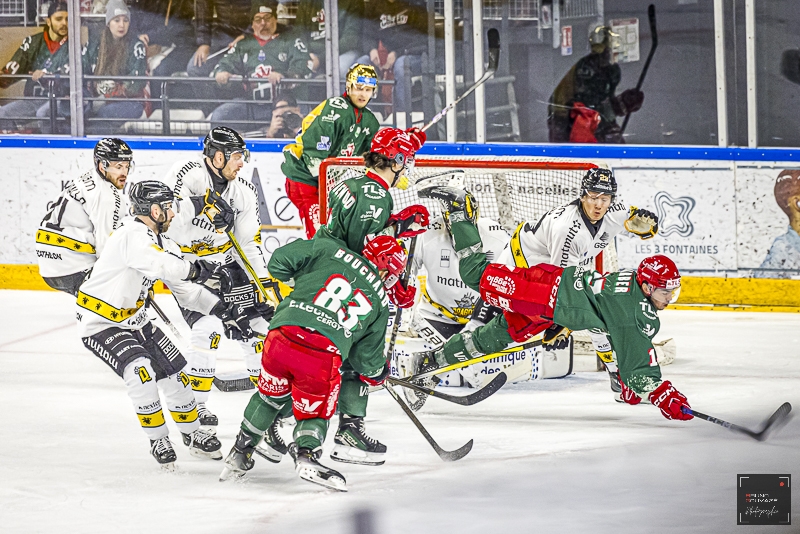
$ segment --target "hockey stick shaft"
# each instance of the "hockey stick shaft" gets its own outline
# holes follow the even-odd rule
[[[745,434],[760,441],[764,440],[773,426],[787,417],[792,408],[790,403],[786,402],[779,407],[766,421],[761,431],[757,432],[735,424],[705,414],[686,407],[682,407],[681,411],[686,414],[702,419],[729,429],[735,431]]]
[[[254,281],[264,299],[265,302],[270,302],[273,306],[277,306],[278,303],[271,298],[268,293],[240,245],[237,240],[232,231],[226,231],[227,234],[235,250],[239,256],[248,272]]]
[[[495,29],[489,29],[487,36],[489,54],[487,71],[476,82],[454,101],[450,103],[438,113],[420,130],[424,132],[438,122],[452,110],[461,101],[468,96],[487,80],[494,75],[497,69],[499,61],[500,46],[499,41],[499,32]]]
[[[187,344],[183,337],[168,317],[163,311],[157,304],[154,299],[148,296],[148,303],[153,309],[156,313],[167,326],[173,334],[177,339],[177,341],[183,345]]]
[[[491,382],[477,391],[468,395],[459,396],[447,394],[430,388],[407,382],[403,380],[392,377],[387,377],[387,381],[394,385],[405,387],[446,401],[465,406],[470,406],[478,403],[492,395],[500,389],[507,382],[507,376],[503,371],[494,377]]]
[[[523,351],[541,345],[543,340],[538,339],[531,342],[497,352],[481,356],[463,361],[405,378],[404,380],[411,382],[465,367],[482,362]]]
[[[648,6],[648,14],[651,36],[651,47],[636,86],[636,91],[640,90],[648,70],[649,66],[658,44],[658,40],[656,24],[656,16],[654,3]],[[625,130],[630,118],[631,114],[629,111],[626,115],[621,128],[621,133],[624,133]]]
[[[392,357],[398,333],[403,309],[398,306],[396,306],[391,335],[387,351],[387,360]],[[407,288],[411,273],[414,268],[413,263],[414,255],[417,242],[417,236],[414,236],[409,247],[406,269],[403,275],[403,278],[400,283]]]
[[[406,414],[439,456],[443,461],[455,461],[462,458],[468,454],[472,447],[473,441],[471,440],[455,451],[447,451],[441,448],[422,424],[413,412],[400,398],[397,392],[391,386],[388,382],[384,382],[383,386],[389,393],[392,397],[401,407]]]

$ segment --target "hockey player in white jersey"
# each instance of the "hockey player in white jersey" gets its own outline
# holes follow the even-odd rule
[[[182,307],[218,316],[228,327],[251,333],[246,319],[235,304],[228,306],[199,283],[212,284],[220,268],[215,264],[199,260],[192,263],[181,258],[178,246],[162,233],[167,230],[174,215],[172,191],[164,184],[156,181],[143,181],[132,186],[130,195],[133,218],[129,218],[112,234],[89,276],[79,289],[76,304],[78,331],[85,346],[114,370],[124,381],[141,425],[151,443],[151,453],[160,464],[171,469],[177,457],[170,441],[159,395],[160,388],[184,442],[193,454],[219,460],[221,444],[216,437],[200,429],[196,403],[187,375],[183,371],[187,362],[172,342],[148,318],[145,303],[153,284],[159,279],[165,280]]]
[[[75,180],[69,181],[57,199],[48,204],[48,211],[36,232],[36,249],[40,274],[50,287],[74,295],[91,270],[111,233],[120,226],[123,218],[127,216],[127,201],[122,192],[126,182],[134,168],[132,149],[121,139],[105,138],[97,142],[93,150],[94,168]]]
[[[258,209],[258,197],[254,185],[237,174],[249,159],[249,152],[242,137],[234,130],[224,127],[218,127],[211,130],[204,140],[203,156],[193,160],[176,162],[163,179],[177,198],[191,198],[196,205],[195,213],[179,213],[169,231],[169,237],[179,244],[185,258],[199,258],[224,266],[219,294],[224,300],[241,304],[252,321],[253,330],[266,332],[274,308],[265,302],[261,302],[226,232],[231,231],[260,279],[264,280],[264,285],[272,287],[261,245],[261,224]],[[225,329],[218,318],[183,308],[182,312],[191,329],[191,347],[187,355],[189,366],[188,374],[198,402],[198,410],[203,427],[214,432],[219,420],[205,405],[209,397],[216,370],[216,354],[222,334],[237,341],[245,355],[246,367],[254,384],[259,379],[262,342],[259,338],[243,339],[237,330]],[[210,223],[206,214],[209,209],[221,210],[221,217],[228,218],[226,227],[220,228]]]
[[[452,244],[452,240],[441,215],[432,221],[427,232],[418,237],[420,241],[416,246],[413,260],[416,270],[424,267],[427,273],[425,287],[419,302],[414,308],[411,329],[423,338],[435,348],[439,347],[453,335],[465,329],[473,329],[485,321],[470,320],[477,307],[485,304],[480,300],[480,294],[469,287],[462,281],[459,272],[459,261]],[[508,243],[509,237],[507,233],[499,223],[488,218],[478,217],[476,225],[480,233],[483,249],[489,261],[495,261]],[[479,387],[479,380],[472,366],[460,370],[463,381],[474,387]],[[403,389],[410,402],[415,403],[419,402],[419,397],[413,389]]]

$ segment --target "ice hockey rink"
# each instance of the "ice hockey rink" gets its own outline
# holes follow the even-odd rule
[[[336,493],[297,479],[289,457],[276,465],[259,458],[245,481],[219,483],[221,463],[191,457],[173,426],[170,433],[178,455],[178,472],[164,473],[149,454],[147,439],[139,427],[121,380],[83,347],[76,333],[72,298],[62,293],[0,290],[0,404],[3,413],[0,470],[0,532],[97,532],[436,533],[560,532],[567,533],[800,532],[800,525],[764,527],[736,526],[736,491],[737,473],[795,473],[800,462],[800,425],[795,418],[762,443],[701,420],[667,422],[652,405],[628,406],[613,402],[606,373],[578,372],[566,378],[509,385],[480,404],[468,408],[431,398],[418,416],[444,449],[454,449],[474,438],[472,453],[456,463],[443,463],[385,391],[370,400],[367,431],[389,447],[387,463],[379,468],[335,463],[326,456],[334,434],[331,430],[322,462],[340,470],[347,478],[349,493]],[[696,410],[755,429],[785,400],[800,408],[800,314],[666,310],[658,338],[675,337],[677,360],[662,370]],[[220,418],[219,434],[225,454],[231,447],[250,392],[224,393],[215,390],[208,405]],[[227,351],[220,355],[219,371],[240,369],[241,359]],[[158,295],[158,303],[182,324],[170,295]],[[356,529],[353,515],[366,510],[373,529]],[[791,507],[798,510],[800,493],[795,491]]]

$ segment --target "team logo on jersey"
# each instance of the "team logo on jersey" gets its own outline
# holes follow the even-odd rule
[[[221,338],[220,334],[216,332],[212,332],[210,336],[209,337],[210,341],[210,345],[209,348],[213,350],[219,349],[219,345]]]
[[[305,398],[300,398],[299,400],[295,400],[293,403],[294,408],[304,413],[311,414],[316,414],[318,409],[323,401],[316,401],[312,402]]]
[[[148,371],[145,367],[141,366],[134,367],[134,372],[138,375],[140,379],[143,384],[147,382],[152,380],[151,376],[150,376]]]
[[[681,237],[687,237],[692,234],[694,230],[693,223],[690,221],[689,216],[695,205],[695,199],[686,196],[674,198],[668,193],[664,191],[660,191],[655,195],[654,200],[659,221],[660,229],[659,233],[663,238],[675,233]]]
[[[656,320],[658,318],[656,312],[652,308],[649,302],[645,301],[640,301],[640,306],[642,310],[643,315],[648,319],[652,320]]]
[[[355,147],[354,143],[350,142],[345,148],[340,151],[340,155],[346,157],[354,156],[353,155],[355,151]]]
[[[266,55],[264,51],[262,50],[260,50],[257,57],[260,62],[262,62],[266,59]]]
[[[252,77],[257,78],[267,78],[271,73],[272,69],[271,65],[259,64],[255,69]]]
[[[328,122],[332,123],[339,119],[341,116],[340,114],[333,112],[335,111],[331,111],[328,115],[321,117],[321,121],[324,122]],[[347,155],[348,156],[353,154],[341,154],[343,155]]]
[[[188,386],[190,381],[188,377],[185,373],[181,371],[181,372],[178,373],[178,379],[182,384],[185,388]]]
[[[331,145],[329,136],[321,136],[319,141],[316,145],[317,150],[325,151],[329,150]]]
[[[448,249],[441,249],[440,262],[440,266],[444,268],[449,268],[450,266],[450,255],[451,251]]]
[[[279,395],[288,392],[289,388],[288,379],[284,378],[276,377],[268,373],[262,368],[258,380],[258,386],[259,390],[267,394]]]
[[[462,299],[456,300],[456,305],[453,309],[453,313],[458,317],[462,318],[466,318],[471,316],[474,310],[475,304],[477,300],[476,296],[469,294],[465,294]]]

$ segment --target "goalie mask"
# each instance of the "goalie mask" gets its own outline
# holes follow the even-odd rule
[[[362,255],[380,271],[388,271],[388,275],[399,278],[405,270],[406,264],[408,259],[406,253],[395,238],[385,235],[379,235],[368,241],[363,250]]]
[[[677,267],[671,259],[663,255],[656,255],[645,258],[638,267],[636,273],[636,278],[639,285],[647,283],[651,289],[650,300],[660,309],[664,309],[668,305],[677,301],[680,293],[681,283],[681,277]]]

